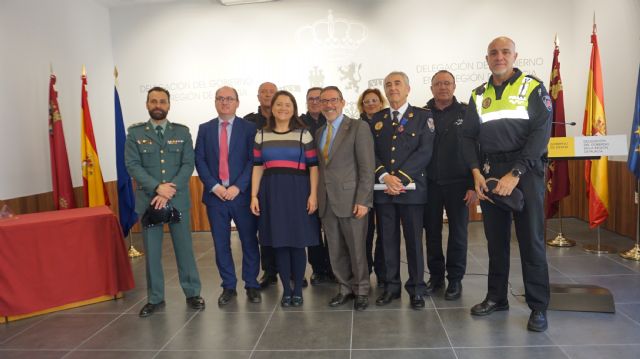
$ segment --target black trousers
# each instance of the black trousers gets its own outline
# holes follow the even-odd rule
[[[469,211],[463,199],[468,188],[468,184],[464,182],[440,185],[430,180],[427,187],[429,204],[425,205],[424,224],[426,235],[427,266],[432,280],[440,281],[444,280],[446,268],[446,276],[449,281],[461,281],[466,271],[467,249]],[[449,232],[447,243],[446,261],[443,252],[442,238],[443,220],[443,207],[446,211],[448,220]]]
[[[384,251],[382,241],[382,236],[380,230],[380,225],[376,226],[376,214],[375,208],[372,208],[368,215],[368,223],[366,239],[366,244],[367,258],[369,273],[374,271],[379,282],[380,281],[384,281],[386,276],[386,271],[384,261]],[[374,247],[374,236],[376,237],[375,244],[375,250]],[[400,233],[398,227],[397,233]]]
[[[386,277],[385,290],[395,294],[401,292],[400,263],[400,246],[399,223],[402,223],[402,231],[404,235],[409,276],[405,284],[405,290],[411,295],[423,295],[426,287],[424,280],[424,262],[422,242],[423,219],[424,205],[398,204],[376,204],[376,213],[382,236],[386,271]]]
[[[544,194],[545,188],[544,175],[545,165],[540,161],[534,168],[522,175],[517,186],[523,192],[525,204],[523,212],[513,212],[513,217],[520,253],[526,301],[531,310],[547,310],[550,295],[548,269],[544,236]],[[487,298],[494,301],[498,302],[507,300],[508,288],[512,212],[506,211],[486,201],[480,201],[483,213],[485,235],[488,241],[489,269]],[[492,163],[490,173],[484,177],[500,177],[511,170],[513,163]]]
[[[308,255],[308,261],[312,268],[314,274],[323,274],[327,275],[332,274],[332,272],[327,242],[325,237],[322,232],[323,231],[318,230],[319,236],[319,244],[315,246],[311,246],[307,247]],[[318,226],[321,227],[321,223],[319,219]]]

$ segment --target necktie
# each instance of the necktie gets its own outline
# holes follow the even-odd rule
[[[222,127],[220,137],[219,154],[220,152],[219,165],[219,174],[220,180],[224,182],[228,181],[229,177],[228,160],[228,142],[227,127],[229,123],[227,121],[223,121],[221,124]]]
[[[163,141],[163,133],[162,129],[163,130],[162,126],[158,125],[155,129],[156,129],[157,135],[160,140]]]
[[[333,125],[328,123],[327,124],[327,133],[325,141],[322,152],[325,162],[328,161],[329,148],[330,146],[332,135],[333,129]]]
[[[399,112],[400,111],[393,111],[392,113],[393,115],[392,122],[394,126],[397,126],[399,122],[398,118]]]

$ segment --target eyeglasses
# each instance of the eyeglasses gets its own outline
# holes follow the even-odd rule
[[[319,103],[321,102],[320,97],[309,97],[308,99],[307,97],[307,102],[312,103]]]
[[[235,99],[237,98],[229,97],[225,97],[219,96],[214,98],[218,102],[222,103],[226,102],[231,103],[237,100]]]
[[[324,99],[320,100],[321,104],[326,105],[330,103],[330,104],[334,105],[341,101],[341,99],[339,98],[332,98],[330,99]]]
[[[444,86],[448,87],[454,84],[453,82],[447,81],[440,81],[432,84],[432,86],[438,87],[440,86]]]
[[[373,98],[368,100],[363,101],[363,104],[366,105],[372,105],[380,103],[380,102],[377,98]]]

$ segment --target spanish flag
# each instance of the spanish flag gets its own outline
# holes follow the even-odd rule
[[[591,37],[592,49],[590,63],[584,120],[582,133],[586,136],[601,136],[606,135],[606,120],[604,106],[603,84],[600,59],[595,24]],[[594,228],[600,225],[608,218],[609,212],[608,173],[607,167],[608,159],[605,155],[598,160],[586,160],[585,166],[586,192],[588,200],[589,212],[589,222],[590,228]]]
[[[85,206],[92,207],[110,204],[105,184],[104,183],[97,151],[96,142],[94,136],[88,101],[88,96],[86,88],[87,84],[86,74],[83,67],[82,81],[81,104],[82,109],[81,114],[81,149],[82,169],[84,196]]]

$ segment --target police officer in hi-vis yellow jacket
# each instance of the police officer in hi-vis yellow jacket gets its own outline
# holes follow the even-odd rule
[[[178,270],[180,284],[186,297],[187,305],[193,309],[204,309],[205,303],[200,295],[201,285],[193,251],[190,223],[190,206],[189,181],[194,169],[194,153],[192,140],[188,127],[167,121],[167,116],[170,106],[170,94],[165,88],[155,87],[148,91],[146,106],[151,117],[149,121],[130,126],[125,145],[125,161],[128,172],[136,181],[136,212],[141,216],[151,204],[156,208],[162,208],[169,202],[182,213],[182,221],[169,224]],[[164,279],[162,265],[162,250],[163,225],[142,229],[146,253],[147,285],[148,302],[139,313],[142,318],[152,314],[160,307],[164,305]]]

